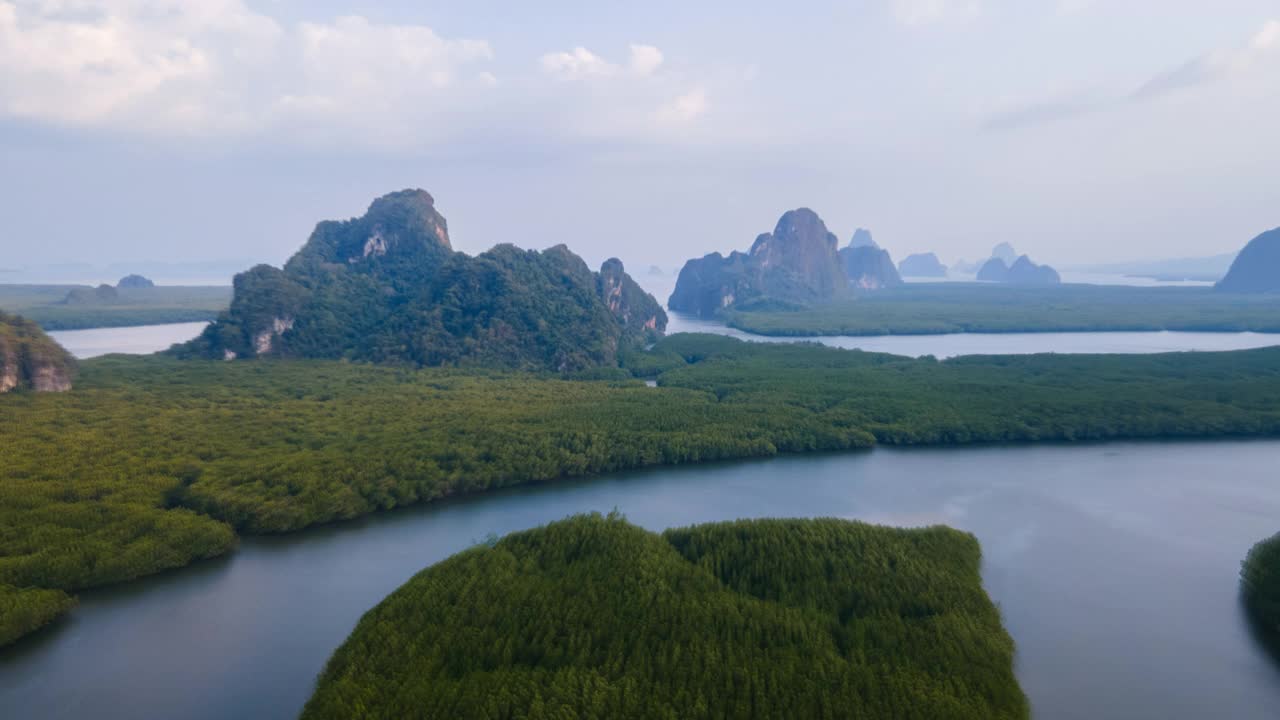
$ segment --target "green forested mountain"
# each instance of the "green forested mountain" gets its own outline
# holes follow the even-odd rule
[[[598,366],[617,366],[619,352],[660,336],[668,321],[662,308],[625,273],[617,260],[609,260],[599,273],[593,273],[580,258],[561,245],[539,253],[502,244],[474,258],[452,250],[446,223],[425,190],[404,190],[377,199],[360,219],[320,222],[306,244],[282,269],[261,265],[235,277],[231,309],[179,353],[227,359],[266,356],[326,358],[433,366],[490,366],[570,372]]]
[[[1246,604],[1270,642],[1280,645],[1280,533],[1253,546],[1244,562],[1241,571],[1242,593]]]
[[[899,530],[837,520],[763,520],[695,526],[655,535],[614,516],[579,516],[469,550],[422,572],[365,615],[324,671],[302,718],[733,718],[992,719],[1028,717],[1028,705],[1012,672],[1013,645],[979,579],[980,550],[973,536],[946,528]]]

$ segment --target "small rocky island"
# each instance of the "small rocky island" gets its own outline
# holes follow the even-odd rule
[[[759,235],[748,252],[733,251],[727,257],[717,252],[687,262],[679,274],[676,288],[669,301],[671,310],[709,318],[729,308],[744,310],[797,309],[827,302],[847,295],[852,291],[878,290],[901,285],[903,281],[888,252],[877,245],[869,231],[861,228],[855,232],[848,246],[839,250],[837,238],[813,209],[801,208],[786,212],[779,220],[773,232]]]
[[[141,275],[135,274],[130,274],[120,279],[117,284],[117,289],[147,289],[155,287],[155,283],[150,279]]]
[[[1280,292],[1280,228],[1275,228],[1258,236],[1248,243],[1236,258],[1227,274],[1214,287],[1221,292],[1246,293],[1267,293]]]
[[[364,216],[348,220],[320,222],[305,245],[281,269],[262,264],[236,276],[231,307],[197,339],[175,351],[178,355],[236,359],[270,356],[341,359],[420,366],[486,366],[568,373],[596,367],[617,367],[621,353],[660,338],[668,322],[664,310],[625,271],[620,261],[611,258],[597,273],[562,244],[540,252],[503,244],[474,257],[452,249],[446,222],[426,190],[402,190],[375,199]]]
[[[908,255],[898,266],[899,272],[905,277],[947,278],[947,269],[933,252]]]
[[[1000,257],[993,257],[984,264],[977,274],[977,281],[1026,285],[1054,285],[1061,284],[1061,278],[1057,271],[1048,265],[1039,265],[1031,261],[1028,256],[1022,255],[1009,266]]]
[[[855,232],[848,246],[839,251],[839,256],[842,262],[848,281],[852,287],[861,290],[875,290],[902,285],[903,281],[887,250],[881,249],[867,229],[859,228]]]
[[[53,340],[35,323],[20,317],[0,312],[0,393],[23,389],[39,392],[63,392],[71,389],[76,367],[76,363],[70,354]]]

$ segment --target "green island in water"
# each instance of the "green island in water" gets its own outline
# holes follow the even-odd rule
[[[1029,718],[1029,706],[1013,674],[1014,646],[980,581],[980,549],[974,536],[944,527],[902,530],[832,519],[736,521],[649,533],[617,516],[587,515],[518,533],[461,553],[421,572],[367,613],[327,665],[302,715],[304,719],[437,717],[462,718],[700,718],[727,717],[995,719]]]

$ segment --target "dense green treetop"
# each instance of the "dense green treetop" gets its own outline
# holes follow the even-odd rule
[[[1280,645],[1280,533],[1253,546],[1243,563],[1241,573],[1242,593],[1246,604],[1270,642]]]
[[[658,338],[666,327],[666,312],[628,277],[617,260],[611,260],[596,274],[562,244],[540,253],[502,244],[474,258],[452,250],[446,224],[426,191],[406,190],[375,199],[365,216],[346,221],[321,221],[306,244],[280,270],[263,264],[235,277],[231,309],[179,354],[231,359],[264,356],[326,358],[432,366],[487,366],[565,372],[618,364],[619,353]]]
[[[1012,672],[1013,645],[979,579],[980,550],[973,536],[941,527],[903,531],[838,520],[764,520],[696,526],[655,535],[612,516],[578,516],[466,551],[420,573],[367,614],[329,662],[303,718],[811,718],[999,719],[1028,717],[1028,705]]]

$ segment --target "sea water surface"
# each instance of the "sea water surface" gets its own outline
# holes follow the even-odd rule
[[[944,524],[974,532],[982,543],[984,581],[1018,646],[1016,671],[1038,718],[1272,719],[1280,705],[1280,665],[1255,638],[1238,601],[1239,562],[1253,543],[1280,530],[1280,440],[918,449],[797,456],[761,461],[658,469],[529,487],[409,508],[287,536],[247,539],[231,556],[112,589],[86,592],[72,617],[0,653],[0,718],[287,718],[297,716],[326,660],[363,613],[421,569],[494,534],[528,528],[581,512],[618,510],[651,529],[747,517],[833,516],[901,526]]]

